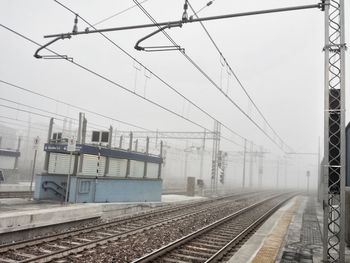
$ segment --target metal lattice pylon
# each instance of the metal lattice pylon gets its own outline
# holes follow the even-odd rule
[[[345,262],[345,241],[344,236],[345,226],[345,81],[344,74],[345,64],[344,60],[345,56],[344,25],[344,0],[327,0],[325,7],[325,111],[325,131],[324,136],[325,142],[324,146],[325,168],[325,186],[324,209],[324,262]]]

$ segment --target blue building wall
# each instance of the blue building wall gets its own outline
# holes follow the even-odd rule
[[[68,201],[72,203],[83,203],[120,202],[157,202],[161,201],[162,183],[161,179],[126,178],[79,176],[70,176],[71,180],[69,188],[69,192]],[[47,200],[64,201],[64,197],[65,191],[58,186],[66,187],[67,175],[58,175],[44,174],[36,176],[34,198],[37,200]],[[62,195],[56,194],[58,192],[64,194]]]
[[[97,202],[161,202],[162,180],[154,177],[158,177],[158,170],[154,170],[152,178],[143,178],[143,173],[136,173],[137,171],[129,173],[135,177],[98,176],[90,176],[79,173],[71,176],[68,192],[68,201],[74,203],[81,203],[86,202],[90,203]],[[125,160],[126,159],[130,160],[130,171],[135,167],[132,162],[138,161],[140,167],[144,168],[144,163],[155,164],[159,166],[164,161],[160,156],[114,148],[99,147],[95,145],[77,144],[76,150],[73,154],[77,155],[84,154],[97,155]],[[42,200],[52,200],[63,201],[65,196],[66,189],[67,177],[61,169],[56,175],[56,170],[51,173],[36,176],[36,180],[35,199]],[[53,153],[67,153],[67,144],[62,144],[45,144],[45,151]],[[82,162],[84,169],[84,159]],[[59,165],[67,165],[62,163]]]
[[[65,191],[64,189],[61,189],[66,187],[67,177],[67,175],[60,175],[54,174],[56,175],[48,174],[42,174],[40,175],[36,175],[35,180],[35,184],[34,199],[39,200],[49,200],[64,201],[64,197]]]
[[[73,176],[71,180],[69,195],[69,201],[74,203],[91,202],[157,202],[161,201],[162,183],[162,179],[123,178],[101,177],[94,178],[88,177]]]

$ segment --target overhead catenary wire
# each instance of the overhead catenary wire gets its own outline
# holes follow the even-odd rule
[[[213,120],[217,120],[213,116],[193,102],[169,84],[166,82],[156,74],[142,63],[135,58],[129,53],[118,45],[104,34],[101,32],[100,34],[107,40],[120,50],[130,58],[139,64],[159,80],[178,95],[185,100],[195,107],[197,109],[206,115]],[[219,121],[223,126],[235,135],[239,137],[244,140],[251,141],[246,138],[230,128],[228,126],[223,123]],[[73,14],[77,14],[78,13],[74,11],[68,7],[57,0],[53,0],[57,3]],[[81,19],[91,27],[92,27],[96,30],[97,30],[94,26],[81,16],[79,15],[77,16]],[[236,143],[234,143],[242,147],[243,147],[243,145]],[[134,93],[137,95],[139,94]],[[136,3],[139,4],[141,3]]]
[[[133,5],[121,11],[119,11],[116,13],[93,24],[88,28],[94,27],[111,19],[119,15],[123,14],[128,11],[136,7],[136,5]],[[144,3],[146,2],[150,0],[144,0],[140,3]],[[60,4],[62,4],[57,1],[56,2]]]
[[[19,134],[7,133],[1,133],[1,135],[7,135],[2,137],[6,139],[6,140],[11,141],[18,142],[18,138],[22,139],[21,140],[21,142],[32,143],[34,142],[32,141],[38,137],[36,136],[42,135],[39,131],[38,133],[32,132],[36,135],[32,136],[28,136],[23,134],[21,134],[21,132],[26,133],[28,132],[25,130],[19,130]],[[46,142],[40,141],[39,144],[43,144]],[[16,138],[11,138],[14,134]],[[24,149],[26,147],[24,146],[23,146]],[[12,128],[14,127],[9,127]],[[20,147],[22,148],[22,146]]]
[[[4,123],[5,124],[19,126],[23,128],[26,127],[20,123],[5,121],[4,120],[0,120],[0,123]],[[38,130],[45,132],[47,132],[47,129],[36,127],[34,126],[33,128],[32,126],[29,128],[33,129]],[[1,131],[0,133],[1,135]]]
[[[28,123],[28,120],[25,120],[16,118],[12,118],[7,116],[0,115],[0,118],[3,118],[4,119],[16,121],[24,123]],[[36,123],[30,122],[31,125],[34,125],[43,127],[47,127],[48,125],[43,124],[39,123]]]
[[[78,35],[96,33],[107,32],[128,30],[145,28],[149,28],[158,26],[175,25],[181,23],[195,23],[201,21],[209,21],[240,17],[258,15],[275,13],[295,11],[297,10],[318,9],[322,10],[322,9],[325,4],[321,2],[321,3],[309,5],[296,6],[280,8],[263,10],[253,11],[248,12],[236,13],[224,15],[220,15],[208,17],[203,17],[195,19],[181,20],[162,22],[155,24],[146,24],[126,26],[117,27],[101,29],[94,30],[80,31],[74,32],[45,35],[44,38],[68,38],[74,35]]]
[[[79,122],[79,120],[75,118],[73,118],[69,116],[60,114],[43,109],[25,104],[15,101],[3,98],[0,97],[0,101],[1,100],[8,102],[25,107],[38,111],[39,111],[53,115],[58,116],[63,118],[62,121],[64,121],[64,119],[68,119],[77,122]],[[107,127],[98,124],[92,123],[91,122],[91,126],[95,126],[94,127],[107,129]],[[55,119],[57,119],[56,117]]]
[[[213,120],[216,120],[216,118],[192,101],[190,100],[184,95],[168,83],[158,75],[154,73],[151,69],[147,67],[142,63],[125,50],[118,45],[112,40],[104,34],[105,33],[100,32],[100,35],[104,37],[109,42],[120,50],[131,59],[140,65],[144,68],[160,81],[163,84],[174,92],[201,112]],[[221,122],[220,122],[223,126],[235,135],[244,140],[251,141],[246,138],[233,130],[226,125]],[[57,0],[53,0],[67,10],[73,14],[77,14],[78,13],[74,11],[68,7]],[[80,15],[78,15],[80,19],[81,19],[91,27],[92,27],[96,30],[97,30],[95,27]],[[243,145],[239,144],[240,147],[243,147]]]
[[[32,106],[19,102],[4,98],[0,97],[0,101],[1,100],[8,102],[25,107],[29,108],[33,110],[39,111],[53,115],[55,115],[64,118],[71,119],[73,121],[78,122],[79,120],[75,118],[70,117],[65,115],[60,114],[46,110],[36,107]]]
[[[190,119],[185,117],[174,111],[169,109],[164,106],[160,105],[160,104],[142,96],[132,91],[110,79],[97,72],[90,69],[80,64],[75,61],[68,60],[67,58],[63,58],[68,62],[69,62],[86,71],[104,80],[109,83],[122,89],[127,92],[132,94],[162,109],[187,121],[200,128],[205,130],[212,131],[212,130],[207,128],[200,124]],[[0,24],[0,26],[35,45],[40,47],[41,45],[37,42],[22,34],[2,24]],[[220,137],[224,139],[226,139],[225,140],[241,147],[243,146],[234,141],[226,137],[222,136]],[[45,49],[58,56],[62,56],[56,52],[51,49],[47,48]],[[48,116],[43,115],[43,116],[51,118],[52,117]],[[17,108],[11,107],[15,110]],[[5,105],[0,105],[0,106],[4,106]]]
[[[97,116],[105,118],[110,120],[119,122],[141,130],[145,132],[152,132],[154,131],[131,123],[118,120],[112,117],[107,116],[97,112],[68,103],[48,96],[23,87],[0,79],[0,82],[9,86],[20,90],[21,91],[27,92],[56,102],[57,103],[61,103],[70,107],[75,108],[79,110],[84,110],[82,111],[86,112],[97,115]],[[160,130],[159,134],[163,133]],[[2,117],[4,116],[0,116],[0,118]],[[5,117],[3,118],[7,118],[9,117]]]
[[[229,96],[225,93],[205,71],[186,53],[183,50],[179,49],[180,52],[194,67],[220,92],[251,122],[272,142],[279,148],[284,152],[285,152],[283,148],[252,118]],[[159,29],[162,27],[158,25],[158,23],[150,14],[137,0],[133,0],[138,6],[141,10]],[[163,30],[162,31],[162,32],[169,40],[174,46],[179,46],[171,37],[168,33]],[[223,125],[226,129],[227,127]]]
[[[205,127],[191,120],[190,119],[180,115],[180,114],[173,111],[160,104],[142,96],[132,91],[118,83],[106,77],[101,74],[82,65],[74,61],[72,61],[65,59],[67,61],[90,73],[104,80],[109,83],[114,85],[122,89],[127,92],[132,94],[144,100],[145,100],[154,105],[161,108],[166,111],[186,120],[194,125],[199,127],[203,129],[207,129]],[[2,27],[18,35],[34,44],[38,46],[42,46],[40,44],[33,40],[17,32],[2,24],[0,24]],[[49,51],[53,53],[58,56],[60,56],[58,53],[50,49],[46,48]]]
[[[42,117],[51,119],[53,117],[51,116],[39,113],[34,112],[27,110],[19,108],[13,107],[8,105],[0,104],[0,107],[11,109],[17,111],[25,112],[26,113],[31,114]],[[63,121],[65,120],[61,119],[60,119],[56,117],[53,119]]]
[[[265,122],[270,128],[274,134],[278,137],[283,144],[289,148],[292,148],[290,147],[289,147],[275,130],[270,123],[256,104],[250,95],[237,75],[233,70],[223,53],[220,49],[207,29],[202,21],[199,22],[199,23],[207,35],[213,45],[217,51],[224,61],[226,65],[229,70],[233,75],[237,82],[248,98],[249,100],[258,112]],[[190,2],[188,2],[188,4],[194,14],[199,19],[198,12],[195,11]],[[209,3],[212,2],[211,0]]]
[[[76,32],[48,35],[44,36],[48,38],[51,37],[68,38],[74,35],[108,32],[122,30],[126,30],[144,28],[152,27],[157,26],[167,26],[176,25],[180,23],[191,23],[205,21],[238,17],[247,16],[266,14],[281,12],[286,12],[298,10],[313,9],[319,9],[323,10],[325,2],[321,2],[321,3],[310,5],[296,6],[281,8],[262,10],[247,12],[231,14],[214,16],[201,18],[191,19],[183,18],[182,20],[149,24],[128,26],[111,28],[102,29],[90,31],[84,31]],[[283,146],[283,140],[282,142],[282,146],[276,143],[276,141],[267,134],[265,134],[277,147],[284,151]],[[266,133],[255,121],[254,125],[260,130],[264,133]],[[217,87],[220,92],[224,95],[226,94],[218,87]],[[233,100],[229,98],[230,102],[234,102]],[[252,118],[246,117],[251,121],[252,121]]]
[[[133,0],[149,19],[150,19],[156,26],[157,22],[142,5],[137,0]],[[224,123],[220,122],[223,127],[224,127],[231,132],[239,137],[244,140],[251,141],[246,138],[230,128],[226,125]],[[179,46],[171,37],[168,33],[163,30],[162,32],[174,46]],[[179,49],[180,52],[188,59],[192,61],[183,50],[184,49]],[[186,100],[197,108],[199,107],[191,101],[187,99]],[[174,91],[185,99],[184,95],[183,95],[176,90]],[[216,119],[209,114],[206,115],[208,116],[214,120]],[[202,72],[205,74],[205,73],[203,70]],[[158,28],[161,28],[159,25]],[[206,111],[203,112],[207,113]],[[243,147],[243,145],[240,146]]]
[[[57,99],[25,88],[15,84],[5,81],[0,79],[0,82],[18,89],[38,96],[57,102],[55,103],[60,103],[67,106],[86,112],[93,114],[97,116],[101,117],[130,126],[138,129],[148,131],[152,131],[150,130],[145,128],[138,125],[137,125],[124,121],[105,115],[99,113],[95,111],[90,110],[86,108],[77,106],[78,105],[68,103]]]

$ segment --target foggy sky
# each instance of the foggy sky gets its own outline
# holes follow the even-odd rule
[[[242,83],[278,134],[294,151],[317,153],[318,136],[323,141],[323,81],[324,61],[322,49],[324,45],[324,14],[318,9],[205,22],[207,28]],[[69,103],[153,130],[199,131],[203,130],[93,75],[64,60],[38,60],[33,57],[36,46],[0,27],[0,48],[1,52],[0,79]],[[269,152],[270,174],[274,173],[275,160],[285,155],[274,145],[253,125],[195,68],[178,51],[151,53],[137,51],[133,48],[137,40],[152,32],[155,28],[107,33],[109,37],[129,53],[148,67],[170,85],[229,127]],[[213,121],[178,96],[154,76],[150,77],[147,71],[98,34],[90,34],[59,41],[50,47],[58,53],[73,57],[75,61],[107,77],[128,89],[165,106],[209,129],[213,128]],[[48,42],[42,35],[72,31],[74,15],[53,1],[35,1],[1,0],[0,23],[13,29],[42,44]],[[220,57],[199,24],[186,24],[181,28],[166,30],[195,62],[255,120],[276,139],[249,102],[232,75],[228,75],[226,68],[221,66]],[[211,6],[203,10],[199,15],[206,16],[317,3],[309,0],[279,1],[275,0],[257,1],[216,0]],[[115,1],[78,0],[62,2],[90,22],[95,23],[135,4],[131,0]],[[14,89],[0,82],[0,97],[42,108],[54,113],[78,118],[78,110]],[[158,22],[180,19],[183,11],[183,1],[148,0],[143,5]],[[150,23],[149,19],[137,7],[98,25],[101,28]],[[292,157],[289,162],[294,165],[288,172],[292,180],[309,170],[316,175],[316,156]],[[130,130],[134,128],[89,114],[87,121],[107,127],[111,124],[117,129]],[[1,116],[28,120],[28,114],[0,107]],[[170,41],[160,34],[144,42],[150,45],[168,45]],[[243,148],[222,139],[222,150],[241,153]],[[222,134],[241,145],[243,140],[223,128]],[[198,10],[205,5],[207,1],[191,0],[191,4]],[[30,115],[32,122],[49,123],[46,118]],[[236,173],[240,171],[240,159],[230,169]],[[79,19],[78,30],[84,30],[87,25]],[[350,75],[347,69],[347,99]],[[348,20],[345,35],[350,36]],[[62,127],[63,123],[56,120],[57,127]],[[20,107],[13,104],[0,101],[3,104]],[[347,5],[345,18],[350,15]],[[317,181],[314,175],[313,184]]]

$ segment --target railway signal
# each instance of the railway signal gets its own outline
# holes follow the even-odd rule
[[[220,170],[220,183],[223,184],[224,184],[225,175],[225,171],[224,170]]]

